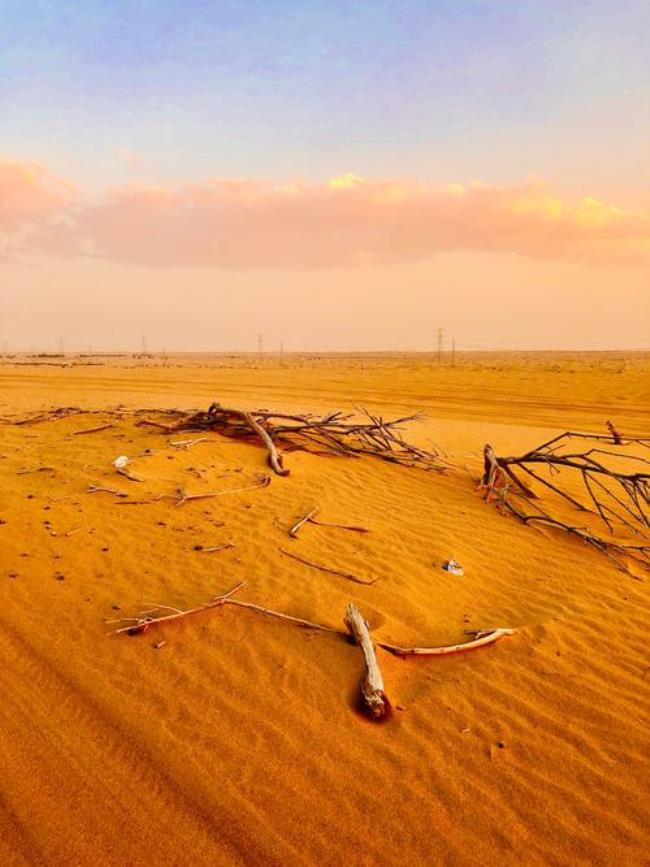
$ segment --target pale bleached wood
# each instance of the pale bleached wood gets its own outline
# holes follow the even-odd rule
[[[514,633],[514,629],[498,628],[491,630],[482,630],[476,633],[476,637],[470,641],[455,645],[422,647],[403,647],[383,642],[378,642],[379,646],[398,656],[439,656],[468,651],[494,642],[500,638]]]
[[[319,511],[319,507],[315,506],[306,514],[297,521],[289,530],[289,534],[292,538],[296,538],[297,534],[300,529],[305,523],[310,522],[313,518]]]
[[[388,712],[390,704],[384,690],[383,678],[378,663],[374,646],[367,623],[353,603],[349,603],[345,610],[344,622],[348,630],[362,650],[366,668],[366,673],[361,683],[361,692],[365,708],[372,719],[377,720],[384,718]]]

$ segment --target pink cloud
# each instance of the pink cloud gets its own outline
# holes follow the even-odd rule
[[[257,267],[294,268],[331,267],[419,261],[446,250],[509,251],[532,257],[602,261],[641,261],[648,253],[650,222],[647,216],[627,213],[588,197],[572,207],[550,193],[546,185],[536,179],[520,187],[498,188],[478,184],[437,186],[396,181],[364,180],[348,175],[323,185],[297,184],[278,185],[256,181],[213,180],[200,184],[160,188],[133,186],[112,191],[103,202],[80,213],[82,234],[92,239],[97,254],[116,260],[155,266],[191,265],[239,268]]]
[[[57,215],[66,212],[72,204],[74,193],[74,186],[69,182],[56,177],[40,164],[31,162],[0,160],[0,251],[25,247],[32,231],[40,228]]]
[[[571,205],[552,193],[542,181],[532,180],[520,186],[501,188],[476,183],[437,185],[409,181],[367,180],[349,174],[322,184],[295,183],[283,184],[249,180],[210,179],[202,183],[158,187],[130,184],[110,191],[97,202],[72,205],[68,189],[38,167],[24,168],[24,164],[0,164],[0,192],[9,185],[9,208],[0,209],[0,230],[50,216],[58,208],[69,216],[55,229],[42,233],[41,243],[52,251],[103,258],[117,262],[157,267],[190,266],[237,268],[325,268],[423,261],[442,251],[514,252],[527,257],[601,263],[642,263],[650,261],[650,218],[646,215],[629,213],[589,197]],[[3,187],[2,165],[23,166],[23,174],[6,174]]]

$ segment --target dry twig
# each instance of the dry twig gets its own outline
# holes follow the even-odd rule
[[[297,538],[297,534],[301,527],[308,523],[318,526],[334,528],[362,533],[368,533],[369,529],[359,526],[342,524],[317,520],[315,516],[321,510],[316,506],[296,522],[289,530],[289,535],[293,538]]]
[[[72,432],[75,436],[93,433],[99,432],[115,427],[115,423],[107,423],[100,426],[88,429],[84,429]]]
[[[127,498],[130,496],[125,492],[121,491],[117,489],[101,486],[91,485],[87,488],[87,493],[94,493],[103,492],[108,493],[120,498]]]
[[[202,553],[213,553],[228,549],[235,548],[235,543],[231,541],[218,546],[200,549]]]
[[[308,560],[290,551],[280,548],[281,553],[301,563],[317,570],[342,577],[355,583],[370,586],[377,582],[379,578],[368,581],[359,578],[351,573],[346,572],[326,566],[321,565]]]
[[[295,523],[289,530],[289,535],[293,538],[297,538],[298,532],[303,525],[312,520],[313,516],[318,513],[320,507],[316,506],[306,514]]]

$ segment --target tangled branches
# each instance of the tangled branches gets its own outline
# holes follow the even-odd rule
[[[622,436],[609,422],[610,436],[566,431],[520,456],[498,457],[490,445],[484,446],[484,473],[480,484],[488,499],[496,498],[499,504],[527,524],[535,523],[558,528],[580,538],[587,544],[604,553],[626,572],[630,571],[621,557],[632,558],[650,567],[650,540],[647,532],[650,525],[650,473],[640,468],[650,466],[650,459],[635,453],[630,453],[629,446],[650,450],[650,438]],[[607,528],[608,537],[599,536],[587,526],[579,526],[551,514],[538,503],[539,496],[531,487],[528,478],[551,491],[557,501],[594,518]],[[636,545],[619,539],[621,532],[633,533],[639,541]],[[576,439],[596,444],[582,451],[571,447]],[[527,511],[521,503],[523,499],[533,511]],[[528,477],[525,483],[521,473]]]
[[[187,411],[176,409],[129,409],[122,406],[101,410],[88,410],[77,407],[54,408],[23,419],[0,419],[4,423],[18,425],[34,425],[75,415],[99,415],[119,420],[135,416],[137,425],[154,427],[169,433],[184,431],[211,431],[246,442],[261,443],[267,450],[269,465],[277,475],[286,476],[290,470],[284,467],[281,449],[285,451],[301,450],[322,455],[353,456],[370,455],[390,462],[432,470],[442,471],[449,465],[441,451],[434,448],[422,449],[405,440],[401,434],[404,425],[420,419],[418,414],[387,420],[362,408],[355,413],[331,412],[319,417],[312,414],[289,414],[269,411],[264,409],[249,411],[225,407],[215,402],[207,410]],[[74,432],[75,434],[97,432],[113,425],[106,423],[98,427]],[[181,441],[172,445],[186,446],[194,441]]]
[[[185,414],[172,411],[174,422],[163,422],[149,418],[142,418],[137,424],[152,426],[169,432],[188,431],[215,431],[227,436],[247,441],[261,441],[267,450],[269,464],[277,475],[287,475],[290,471],[284,467],[280,447],[286,451],[302,450],[320,454],[344,456],[371,455],[391,462],[428,469],[443,470],[446,464],[441,452],[424,450],[406,441],[400,433],[404,424],[417,420],[420,416],[414,415],[387,421],[364,410],[359,410],[362,420],[356,421],[354,415],[340,412],[332,412],[320,417],[309,414],[295,415],[259,410],[249,412],[226,407],[214,402],[208,410]]]

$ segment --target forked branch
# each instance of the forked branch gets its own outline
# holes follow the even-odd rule
[[[650,524],[650,474],[646,469],[650,462],[640,451],[650,445],[650,438],[623,437],[612,424],[607,423],[612,436],[585,434],[567,431],[520,456],[500,457],[488,443],[484,448],[484,470],[480,486],[488,500],[496,500],[500,506],[515,515],[525,524],[539,524],[560,529],[578,537],[587,544],[604,553],[622,569],[632,575],[624,560],[631,558],[650,567],[650,540],[647,535]],[[575,524],[556,511],[539,504],[537,493],[520,479],[521,472],[555,496],[557,506],[563,503],[582,513],[591,515],[607,529],[608,537],[599,535],[587,526]],[[571,440],[596,441],[591,446],[582,450],[570,449]],[[637,543],[621,540],[621,534],[634,534]]]

